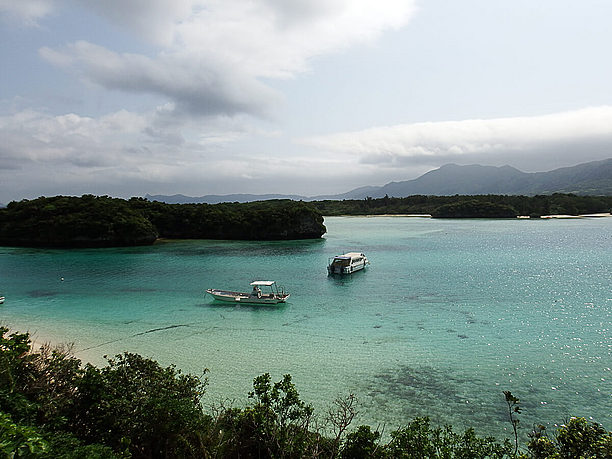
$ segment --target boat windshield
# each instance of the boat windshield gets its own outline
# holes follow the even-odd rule
[[[348,257],[335,257],[333,261],[333,266],[335,266],[346,267],[350,265],[350,261],[352,260]]]

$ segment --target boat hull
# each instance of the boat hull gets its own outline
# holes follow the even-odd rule
[[[349,266],[345,267],[328,266],[328,273],[331,274],[349,274],[365,269],[366,265],[365,261],[364,263]]]
[[[247,304],[255,304],[260,305],[284,303],[289,298],[290,294],[271,294],[258,296],[240,292],[234,292],[212,289],[208,289],[206,292],[212,296],[216,300],[225,302]]]

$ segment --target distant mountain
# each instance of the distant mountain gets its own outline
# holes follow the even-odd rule
[[[329,199],[332,200],[355,199],[362,199],[367,196],[371,197],[378,192],[381,187],[379,186],[363,186],[350,191],[345,193],[332,195],[320,195],[308,198],[307,199],[312,201],[317,200],[325,200]]]
[[[193,197],[177,194],[169,196],[163,195],[152,195],[146,194],[145,198],[151,201],[157,201],[172,204],[199,203],[217,204],[223,202],[241,202],[239,203],[267,200],[279,199],[308,200],[305,196],[293,195],[267,194],[260,195],[248,194],[213,195],[207,195],[199,197]]]
[[[528,195],[562,193],[572,193],[582,195],[612,195],[612,158],[605,160],[580,164],[576,166],[557,169],[548,172],[526,173],[507,165],[499,167],[475,165],[462,166],[454,164],[449,164],[429,172],[414,180],[398,182],[392,182],[380,187],[370,187],[364,193],[360,187],[348,193],[356,199],[362,199],[368,196],[375,198],[387,196],[402,197],[416,195],[470,195],[485,194]]]
[[[508,190],[514,190],[523,189],[528,182],[529,174],[520,171],[510,166],[497,167],[476,165],[462,166],[454,164],[448,164],[433,170],[414,180],[398,182],[392,182],[379,188],[373,197],[382,197],[386,194],[398,197],[421,194],[426,195],[446,195],[463,194],[467,195],[486,194],[508,194]]]
[[[548,172],[526,173],[507,165],[499,167],[492,166],[448,164],[431,171],[413,180],[389,183],[383,186],[366,186],[357,188],[342,194],[307,197],[298,195],[267,194],[261,195],[248,194],[210,195],[198,197],[190,197],[179,194],[171,196],[146,194],[146,199],[170,203],[206,203],[213,204],[223,202],[246,202],[262,200],[281,199],[303,200],[307,201],[331,199],[331,200],[377,198],[386,196],[401,197],[416,195],[476,195],[483,194],[528,195],[560,193],[571,193],[581,195],[612,195],[612,158],[604,160],[585,163],[570,167],[556,169]]]
[[[573,193],[581,195],[612,195],[612,157],[610,159],[599,161],[580,164],[576,166],[557,169],[549,172],[539,173],[534,173],[536,180],[541,180],[542,186],[536,191],[539,193],[550,193],[554,192],[567,193]]]

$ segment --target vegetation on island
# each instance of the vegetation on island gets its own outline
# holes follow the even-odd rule
[[[43,197],[33,200],[25,200],[9,203],[6,208],[0,210],[0,244],[19,246],[102,246],[125,246],[151,244],[157,238],[157,232],[151,223],[139,212],[133,209],[127,201],[105,197],[96,197],[92,195],[85,195],[79,198],[59,196],[48,198]]]
[[[48,344],[33,352],[28,334],[12,333],[0,326],[0,458],[158,458],[167,457],[200,458],[214,457],[219,458],[423,458],[612,458],[612,434],[600,425],[582,418],[572,418],[550,436],[542,425],[534,427],[526,444],[521,444],[517,432],[519,427],[520,401],[509,392],[504,392],[508,413],[515,435],[514,440],[478,436],[472,428],[458,433],[450,426],[434,426],[428,418],[418,418],[395,430],[384,441],[382,432],[367,425],[351,427],[356,414],[357,402],[354,394],[337,400],[324,417],[318,417],[311,405],[302,400],[289,374],[273,384],[269,373],[256,377],[245,407],[218,406],[205,411],[202,401],[206,386],[206,369],[199,375],[184,374],[173,366],[163,367],[156,361],[128,352],[109,359],[103,368],[81,364],[66,347],[51,348]]]
[[[323,216],[308,202],[287,200],[273,200],[242,203],[198,204],[168,204],[155,201],[151,202],[143,198],[132,198],[129,202],[131,208],[140,212],[158,229],[160,237],[180,239],[221,239],[244,240],[274,240],[313,239],[320,238],[326,231],[323,221]]]
[[[183,239],[278,240],[320,238],[326,231],[323,221],[323,215],[429,214],[439,218],[514,218],[518,216],[577,215],[609,212],[612,208],[612,196],[577,196],[570,193],[533,196],[480,195],[430,196],[419,195],[402,198],[386,197],[376,199],[368,198],[361,200],[330,200],[307,202],[286,199],[242,203],[198,204],[170,204],[139,198],[123,199],[89,195],[78,197],[55,196],[12,202],[0,210],[0,245],[47,247],[102,247],[144,245],[151,244],[158,238]]]
[[[435,196],[417,195],[400,198],[386,196],[378,199],[369,198],[358,200],[347,200],[337,201],[333,200],[315,201],[314,206],[325,216],[349,215],[413,214],[428,214],[434,217],[459,218],[514,218],[518,216],[540,217],[546,215],[579,215],[610,212],[612,208],[612,196],[580,196],[572,194],[556,194],[549,195],[527,196],[495,195],[473,195]]]
[[[0,245],[52,247],[102,247],[144,245],[151,244],[158,238],[272,240],[320,238],[325,232],[322,215],[311,205],[300,201],[280,200],[249,203],[195,204],[174,205],[134,198],[127,200],[101,196],[85,195],[81,197],[55,196],[9,203],[7,207],[0,210]]]

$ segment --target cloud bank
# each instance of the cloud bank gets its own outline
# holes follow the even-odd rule
[[[25,173],[41,172],[37,185],[43,189],[61,183],[71,185],[77,194],[91,192],[110,194],[109,190],[128,196],[142,194],[142,189],[154,193],[199,195],[209,193],[225,194],[249,182],[250,192],[293,192],[308,195],[343,192],[360,185],[384,184],[392,180],[407,180],[446,163],[510,164],[526,171],[534,171],[534,164],[540,164],[542,170],[594,160],[608,158],[612,149],[612,106],[603,106],[541,116],[408,124],[302,139],[303,153],[289,156],[268,154],[265,150],[258,154],[240,149],[240,140],[262,135],[274,138],[274,132],[249,131],[243,124],[212,123],[205,128],[196,123],[171,125],[172,106],[160,106],[145,115],[122,110],[97,119],[72,114],[56,116],[41,112],[25,111],[13,115],[0,117],[0,170],[10,171],[10,178],[4,180],[3,186],[24,192],[34,186],[23,179]],[[532,167],[520,167],[521,157]],[[227,154],[227,145],[235,145],[231,155]],[[301,181],[306,184],[300,190],[296,185]],[[346,184],[339,189],[335,182]]]
[[[403,124],[301,139],[301,143],[325,151],[352,156],[362,163],[390,167],[401,167],[406,165],[425,164],[439,165],[444,162],[479,162],[485,164],[518,161],[523,157],[533,159],[539,155],[539,162],[545,169],[547,164],[568,162],[574,164],[600,156],[609,157],[612,151],[612,106],[602,106],[539,116]],[[582,150],[575,148],[566,148],[570,145],[574,147],[580,145]]]

